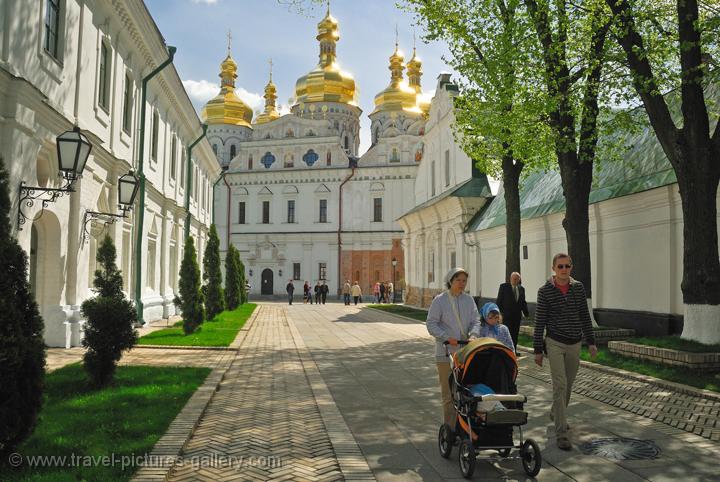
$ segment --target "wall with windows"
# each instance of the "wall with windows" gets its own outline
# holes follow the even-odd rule
[[[188,180],[185,170],[189,164],[198,188],[192,190],[190,229],[199,245],[204,245],[211,216],[211,181],[217,178],[220,169],[206,140],[196,146],[190,161],[184,149],[201,134],[199,119],[172,64],[150,82],[145,106],[140,103],[141,78],[168,57],[161,35],[141,1],[111,2],[85,2],[74,0],[0,1],[3,34],[0,38],[0,106],[6,118],[0,126],[0,154],[9,170],[11,186],[59,187],[55,136],[77,125],[94,145],[82,178],[74,184],[75,192],[58,198],[41,213],[41,202],[22,208],[27,218],[17,232],[19,243],[32,255],[32,272],[44,274],[35,278],[36,296],[46,323],[46,343],[51,346],[78,345],[82,336],[82,319],[78,306],[90,295],[95,252],[106,233],[111,235],[117,248],[117,263],[123,272],[123,287],[131,299],[138,290],[143,304],[146,321],[173,315],[185,221],[184,198]],[[130,216],[109,225],[100,220],[83,223],[86,211],[117,213],[117,179],[132,169],[138,170],[140,111],[146,111],[144,158],[146,182],[143,231],[138,234],[139,202]],[[136,259],[142,257],[141,284],[136,288]],[[11,199],[17,209],[18,189],[11,189]],[[139,235],[141,250],[135,246]]]

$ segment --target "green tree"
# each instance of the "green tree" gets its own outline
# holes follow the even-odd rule
[[[238,272],[237,255],[237,251],[231,243],[225,257],[225,296],[226,306],[228,310],[234,310],[240,305],[241,297],[240,287],[241,283],[240,273]]]
[[[203,294],[201,289],[200,276],[195,247],[193,238],[188,236],[185,243],[183,260],[181,264],[179,288],[179,296],[176,300],[176,304],[180,306],[183,318],[183,330],[186,335],[194,333],[203,322],[205,318],[205,312],[203,304]]]
[[[238,271],[240,275],[240,304],[244,304],[248,302],[247,281],[245,274],[245,269],[244,264],[241,260],[240,256],[239,251],[235,250],[236,263],[238,267]]]
[[[706,343],[720,343],[720,258],[718,248],[717,199],[720,176],[720,123],[718,119],[718,74],[709,70],[720,50],[720,10],[716,3],[690,0],[605,0],[617,23],[615,35],[625,54],[635,93],[640,98],[662,148],[676,174],[683,213],[683,278],[681,284],[685,312],[682,337]],[[669,100],[680,95],[681,112],[673,114]]]
[[[81,312],[87,320],[82,345],[87,349],[83,357],[84,366],[94,386],[104,386],[112,381],[116,366],[124,351],[131,349],[137,341],[137,333],[133,326],[137,321],[137,313],[132,303],[126,299],[122,291],[123,279],[116,265],[116,249],[110,236],[106,235],[98,249],[96,258],[99,266],[94,275],[94,290],[97,295],[84,301],[81,306]]]
[[[0,428],[0,453],[9,453],[33,432],[41,406],[45,363],[45,347],[43,339],[44,325],[27,278],[27,257],[13,235],[9,217],[11,207],[8,188],[8,175],[3,162],[0,158],[0,254],[0,272],[4,273],[0,278],[0,342]]]
[[[531,170],[548,166],[553,157],[551,132],[546,124],[539,122],[544,105],[537,93],[538,89],[540,66],[534,43],[526,41],[530,26],[527,16],[521,14],[519,0],[467,0],[450,2],[443,0],[407,0],[408,6],[413,9],[428,32],[426,38],[430,40],[445,40],[453,57],[448,62],[459,74],[460,94],[454,98],[455,136],[465,152],[474,160],[481,171],[494,177],[501,177],[506,207],[506,279],[515,271],[520,271],[520,255],[521,227],[519,190],[521,175],[526,165]]]
[[[205,298],[205,308],[207,319],[210,320],[214,319],[216,315],[223,311],[225,307],[225,303],[222,284],[222,280],[221,265],[219,247],[220,242],[215,225],[211,223],[208,242],[205,251],[203,262],[204,267],[203,274],[204,285],[203,290]]]

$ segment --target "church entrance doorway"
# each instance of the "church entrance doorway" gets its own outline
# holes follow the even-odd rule
[[[270,295],[274,294],[273,279],[274,278],[272,269],[267,268],[262,271],[261,276],[261,295]]]

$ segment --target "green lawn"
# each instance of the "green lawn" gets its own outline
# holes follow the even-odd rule
[[[633,338],[628,340],[628,342],[657,347],[684,351],[696,353],[703,353],[720,352],[720,344],[705,344],[694,341],[682,339],[677,336],[666,336],[662,337]]]
[[[213,321],[205,321],[197,332],[186,336],[182,329],[182,322],[176,323],[173,327],[152,332],[140,338],[137,344],[144,345],[195,346],[213,346],[226,347],[230,345],[255,309],[257,305],[250,303],[246,303],[235,310],[221,312]]]
[[[366,306],[370,308],[388,312],[404,316],[415,319],[421,321],[426,321],[427,317],[427,311],[409,307],[404,305],[384,304],[371,304]]]
[[[149,452],[194,392],[203,382],[210,372],[210,368],[126,366],[118,367],[114,383],[101,390],[91,389],[81,364],[74,364],[54,371],[46,376],[45,400],[38,425],[30,438],[15,451],[25,457],[42,456],[56,456],[53,466],[30,469],[26,457],[21,468],[11,468],[4,458],[0,463],[0,478],[4,481],[122,481],[129,480],[138,467],[122,467],[123,455],[127,464],[131,455],[140,456]],[[108,467],[98,463],[106,455]],[[76,457],[74,467],[70,466],[72,456]],[[114,455],[116,460],[114,468],[111,462]]]
[[[685,368],[668,366],[640,360],[611,353],[607,347],[599,346],[596,359],[591,359],[586,346],[582,348],[581,356],[582,360],[596,363],[662,379],[703,389],[720,392],[720,379],[716,378],[714,374],[692,372]],[[520,333],[519,338],[519,345],[532,347],[532,337]]]

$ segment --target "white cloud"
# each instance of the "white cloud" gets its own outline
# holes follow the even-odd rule
[[[190,98],[199,110],[205,103],[217,95],[220,91],[220,87],[218,83],[205,80],[183,80],[183,84]],[[262,110],[264,106],[264,98],[259,94],[247,91],[243,88],[238,88],[235,93],[254,111]]]

